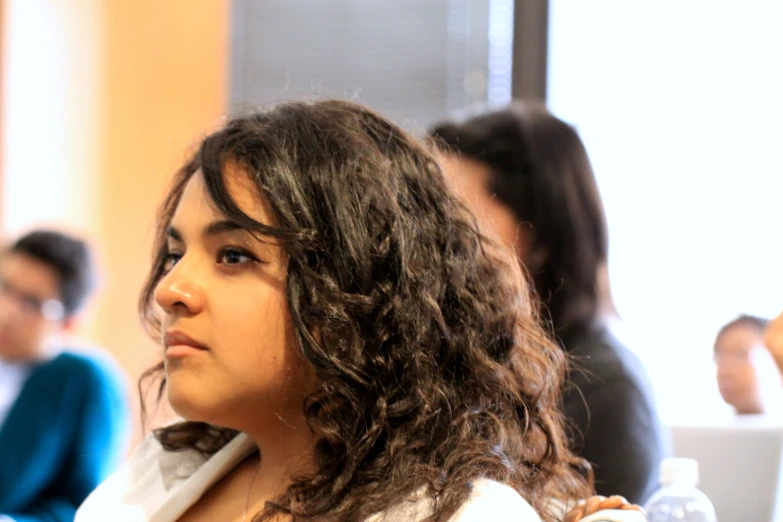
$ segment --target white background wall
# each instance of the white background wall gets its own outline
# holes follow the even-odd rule
[[[93,151],[98,147],[97,120],[99,103],[98,62],[101,52],[96,4],[97,0],[84,0],[68,3],[57,0],[7,0],[2,4],[4,23],[2,69],[3,98],[0,102],[0,122],[3,128],[3,185],[0,191],[2,214],[0,221],[4,234],[16,235],[27,228],[44,223],[89,230],[95,221],[88,204],[98,181]]]
[[[677,419],[698,412],[713,416],[724,410],[713,382],[712,343],[718,327],[741,312],[773,317],[783,308],[783,29],[783,1],[714,2],[707,0],[660,0],[648,2],[551,0],[548,102],[552,112],[577,126],[591,156],[608,215],[611,241],[610,270],[615,298],[633,348],[649,366],[665,419]]]

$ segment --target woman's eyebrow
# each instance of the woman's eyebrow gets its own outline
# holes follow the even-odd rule
[[[206,236],[213,236],[228,232],[233,232],[237,231],[248,232],[247,228],[235,222],[226,220],[223,220],[217,221],[211,223],[204,228],[203,235]]]
[[[180,242],[182,241],[182,237],[178,230],[174,227],[173,226],[169,226],[166,230],[166,235],[167,237],[175,240]]]
[[[232,221],[224,220],[219,221],[215,221],[204,227],[202,234],[207,237],[213,236],[228,232],[242,231],[243,232],[247,231],[247,228]],[[183,242],[182,235],[175,226],[169,226],[166,230],[166,236],[176,241]]]

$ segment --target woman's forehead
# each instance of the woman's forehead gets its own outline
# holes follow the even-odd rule
[[[235,162],[227,162],[223,169],[223,180],[229,195],[241,211],[254,220],[270,226],[277,226],[277,220],[266,195],[260,189],[245,167]]]
[[[235,163],[226,163],[222,173],[222,180],[223,186],[228,196],[244,214],[254,220],[274,227],[276,220],[267,199],[261,192],[242,166]],[[200,218],[207,220],[226,219],[225,215],[218,207],[211,197],[207,188],[203,172],[199,168],[186,183],[171,222],[181,221],[189,221]]]

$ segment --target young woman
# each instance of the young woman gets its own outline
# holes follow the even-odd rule
[[[557,406],[565,356],[539,328],[518,268],[477,232],[471,216],[447,189],[436,161],[420,143],[371,111],[347,102],[328,101],[311,104],[294,103],[230,121],[225,128],[207,137],[191,160],[181,169],[162,208],[153,266],[140,303],[146,321],[163,346],[162,385],[172,406],[186,421],[160,429],[137,452],[127,465],[94,492],[78,512],[76,521],[391,521],[558,520],[564,507],[590,492],[576,468],[581,463],[567,450]]]

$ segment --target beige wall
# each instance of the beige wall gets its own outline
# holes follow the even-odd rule
[[[147,269],[154,211],[172,174],[201,134],[218,124],[227,104],[229,2],[212,2],[136,0],[132,2],[106,2],[103,74],[104,84],[101,117],[102,139],[100,189],[97,201],[101,223],[101,237],[112,279],[97,314],[96,338],[114,352],[133,380],[157,357],[155,348],[142,332],[137,319],[136,299]]]
[[[74,227],[94,235],[96,218],[94,214],[95,178],[98,170],[99,130],[98,124],[101,90],[102,30],[100,0],[81,0],[67,4],[57,0],[5,0],[3,4],[2,55],[2,149],[2,217],[4,230],[14,234],[31,225],[44,222]]]

